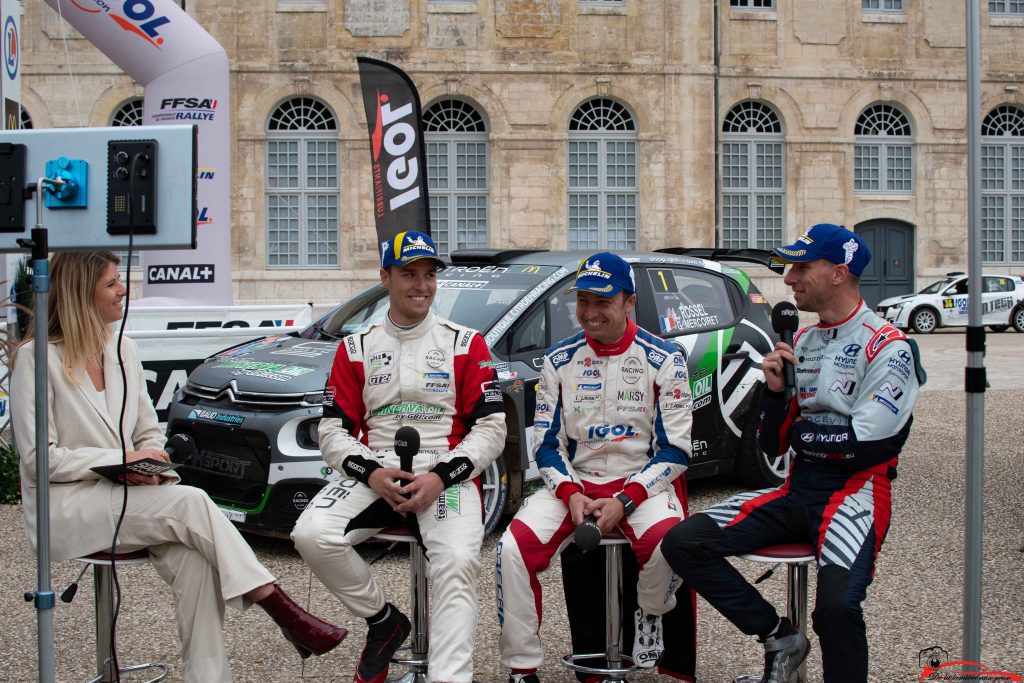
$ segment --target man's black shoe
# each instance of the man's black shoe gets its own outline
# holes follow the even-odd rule
[[[411,630],[411,624],[408,618],[388,602],[389,611],[388,616],[379,623],[370,626],[367,635],[367,642],[362,651],[354,679],[354,683],[383,683],[386,679],[391,658],[407,638]]]
[[[536,673],[530,674],[510,674],[508,681],[508,683],[540,683],[540,679]]]

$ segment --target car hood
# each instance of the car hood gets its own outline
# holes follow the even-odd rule
[[[922,295],[916,294],[909,294],[895,297],[891,297],[883,300],[878,303],[877,306],[888,306],[893,305],[913,299],[914,299]]]
[[[189,383],[219,390],[234,380],[236,390],[242,392],[269,393],[309,393],[323,390],[339,343],[335,341],[315,341],[289,336],[271,336],[250,341],[219,353],[207,359],[190,374]]]

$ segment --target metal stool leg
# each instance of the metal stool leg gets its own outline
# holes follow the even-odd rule
[[[798,564],[788,564],[787,569],[787,606],[788,616],[794,627],[806,634],[808,626],[807,611],[808,585],[808,566],[805,562]],[[806,658],[798,669],[798,678],[801,683],[806,680]]]
[[[606,664],[608,669],[620,669],[624,668],[621,642],[622,638],[621,581],[621,546],[616,544],[606,547],[606,642],[607,646],[606,657]],[[606,675],[604,681],[624,681],[624,674],[612,673]]]
[[[111,629],[114,612],[113,570],[109,564],[93,564],[94,580],[97,676],[91,679],[86,683],[115,683],[118,679],[118,674],[115,670],[113,661],[114,645],[111,638]],[[156,683],[165,679],[168,674],[167,666],[162,663],[143,664],[120,667],[120,673],[124,673],[154,669],[159,671],[158,676],[145,683]]]
[[[412,630],[410,646],[410,659],[404,660],[398,658],[391,660],[395,663],[407,666],[409,671],[400,676],[388,679],[387,683],[427,683],[427,665],[429,646],[428,634],[429,626],[429,600],[427,574],[427,563],[425,554],[420,544],[414,541],[410,544],[410,600],[412,607]]]

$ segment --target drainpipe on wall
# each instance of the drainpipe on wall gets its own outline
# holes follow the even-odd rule
[[[720,33],[721,29],[720,12],[720,0],[713,0],[713,112],[714,202],[714,246],[721,245],[721,213],[720,190],[721,186],[720,169],[720,130],[718,124],[718,120],[720,93]]]

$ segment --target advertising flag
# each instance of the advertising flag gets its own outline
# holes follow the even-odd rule
[[[375,218],[378,242],[389,241],[401,231],[415,230],[430,234],[429,207],[421,108],[418,92],[410,78],[394,65],[374,59],[358,57],[360,82],[369,133]]]

